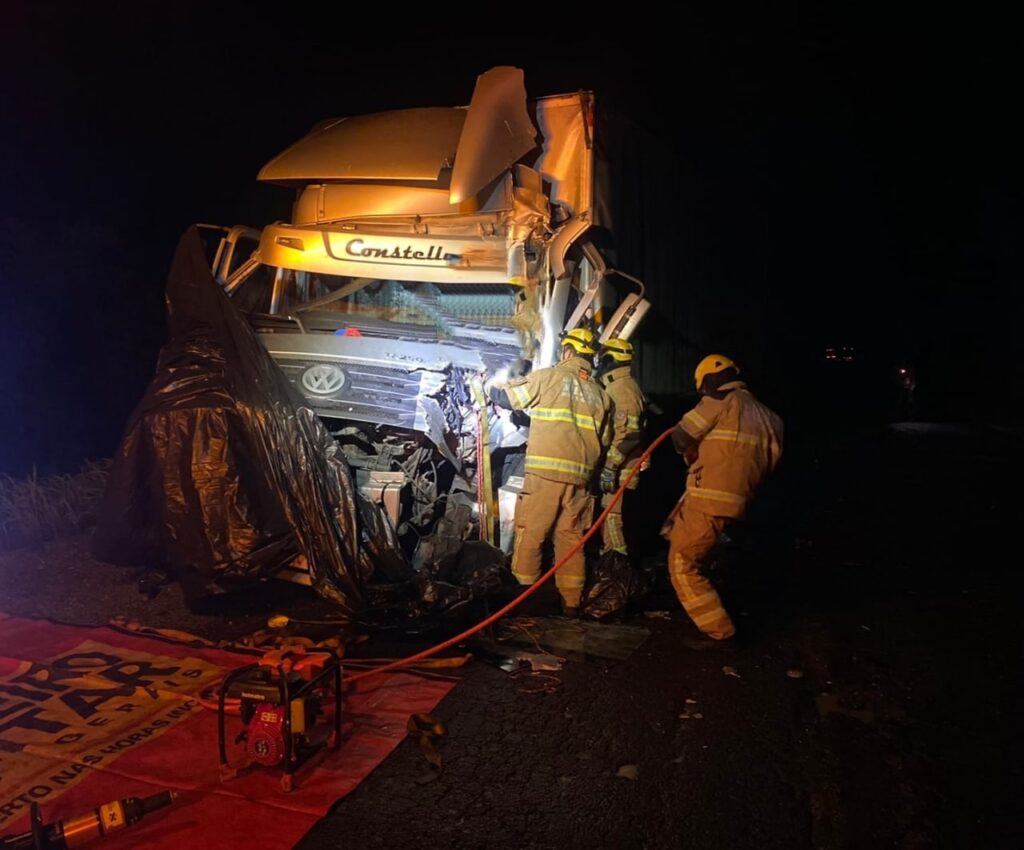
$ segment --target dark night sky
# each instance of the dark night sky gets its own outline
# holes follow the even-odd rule
[[[422,28],[392,10],[377,24],[369,12],[331,20],[301,6],[284,6],[276,17],[230,7],[214,15],[201,4],[111,4],[100,14],[79,3],[25,4],[5,4],[0,42],[0,181],[6,201],[0,213],[0,282],[5,300],[0,341],[0,470],[72,467],[80,457],[108,453],[149,376],[163,335],[162,279],[178,235],[192,221],[259,224],[288,215],[289,194],[254,180],[260,165],[326,117],[401,107],[468,103],[477,74],[498,63],[522,66],[532,95],[592,88],[602,104],[631,119],[676,162],[664,190],[679,198],[676,220],[643,225],[683,255],[671,275],[657,267],[658,326],[688,334],[694,346],[743,352],[757,361],[748,371],[772,387],[783,406],[821,379],[816,358],[825,344],[854,344],[884,364],[911,357],[936,416],[972,416],[998,396],[995,419],[1013,408],[996,364],[1008,364],[1020,386],[1012,285],[1020,278],[1020,198],[1008,167],[1015,102],[1009,47],[996,20],[901,21],[822,21],[791,12],[771,20],[733,21],[733,28],[673,27],[662,21],[565,23],[555,35],[534,24]]]

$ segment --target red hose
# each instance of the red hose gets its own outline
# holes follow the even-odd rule
[[[614,506],[618,503],[627,487],[656,447],[671,436],[675,426],[664,432],[651,443],[643,453],[613,496],[609,503],[590,528],[565,556],[511,602],[473,627],[441,643],[413,655],[345,678],[348,683],[353,683],[377,674],[395,670],[436,654],[461,642],[499,620],[533,594],[557,572],[574,554],[580,550],[602,525]]]

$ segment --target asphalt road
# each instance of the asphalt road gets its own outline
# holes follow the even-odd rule
[[[436,710],[450,732],[440,746],[444,770],[434,773],[413,741],[406,741],[302,840],[300,848],[461,848],[1016,847],[1022,844],[1017,790],[1021,785],[1016,709],[1020,680],[1017,526],[1020,522],[1021,436],[1002,430],[915,425],[800,445],[747,528],[718,558],[725,600],[746,635],[746,646],[732,654],[693,652],[681,644],[690,627],[663,585],[644,607],[675,612],[671,620],[635,615],[631,621],[651,628],[650,639],[627,660],[569,660],[553,680],[516,677],[478,662]],[[127,614],[154,624],[218,636],[252,630],[266,611],[257,604],[218,619],[187,614],[175,588],[148,602],[136,593],[131,578],[84,558],[75,542],[0,557],[0,595],[5,611],[101,623],[113,614]],[[652,494],[668,485],[653,477]]]

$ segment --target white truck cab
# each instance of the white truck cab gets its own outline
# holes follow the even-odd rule
[[[583,325],[607,336],[630,337],[649,306],[641,293],[617,291],[607,279],[612,271],[587,236],[595,222],[593,97],[585,92],[527,100],[522,71],[503,66],[480,76],[470,106],[408,109],[326,121],[268,163],[257,179],[291,188],[296,194],[291,220],[256,229],[236,227],[224,232],[212,262],[214,273],[298,391],[335,432],[364,490],[384,502],[400,534],[411,533],[418,559],[440,555],[444,536],[495,538],[494,495],[504,475],[489,468],[492,451],[525,443],[525,435],[484,401],[483,384],[529,362],[537,369],[557,360],[559,333]]]

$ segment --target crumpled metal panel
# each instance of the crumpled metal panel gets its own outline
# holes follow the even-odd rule
[[[424,217],[502,211],[513,208],[511,179],[497,183],[489,194],[471,197],[458,205],[451,205],[447,188],[388,184],[384,185],[368,183],[324,183],[307,186],[301,192],[293,208],[292,224],[296,225],[393,217]]]
[[[552,205],[562,206],[566,211],[575,216],[587,214],[593,207],[593,97],[588,91],[575,94],[539,98],[534,105],[538,128],[543,139],[543,151],[533,166],[550,186],[550,198]]]
[[[358,337],[316,333],[307,334],[283,332],[261,334],[259,339],[277,361],[284,362],[288,360],[332,361],[341,364],[356,364],[415,372],[427,370],[441,372],[452,366],[471,371],[478,371],[486,367],[486,355],[493,353],[513,359],[518,351],[517,337],[512,329],[457,323],[458,339],[450,341],[415,340],[364,336]]]
[[[537,145],[537,131],[528,115],[523,70],[511,67],[496,67],[482,74],[478,79],[460,138],[450,185],[450,198],[453,205],[475,195]]]
[[[387,180],[438,181],[442,170],[452,165],[467,112],[463,108],[435,107],[392,111],[339,119],[321,125],[266,164],[257,175],[259,180],[287,185],[342,180]]]
[[[307,186],[301,192],[293,208],[292,223],[296,225],[310,225],[356,218],[450,214],[453,208],[449,201],[447,190],[442,188],[398,185],[383,185],[360,183],[327,183]]]

